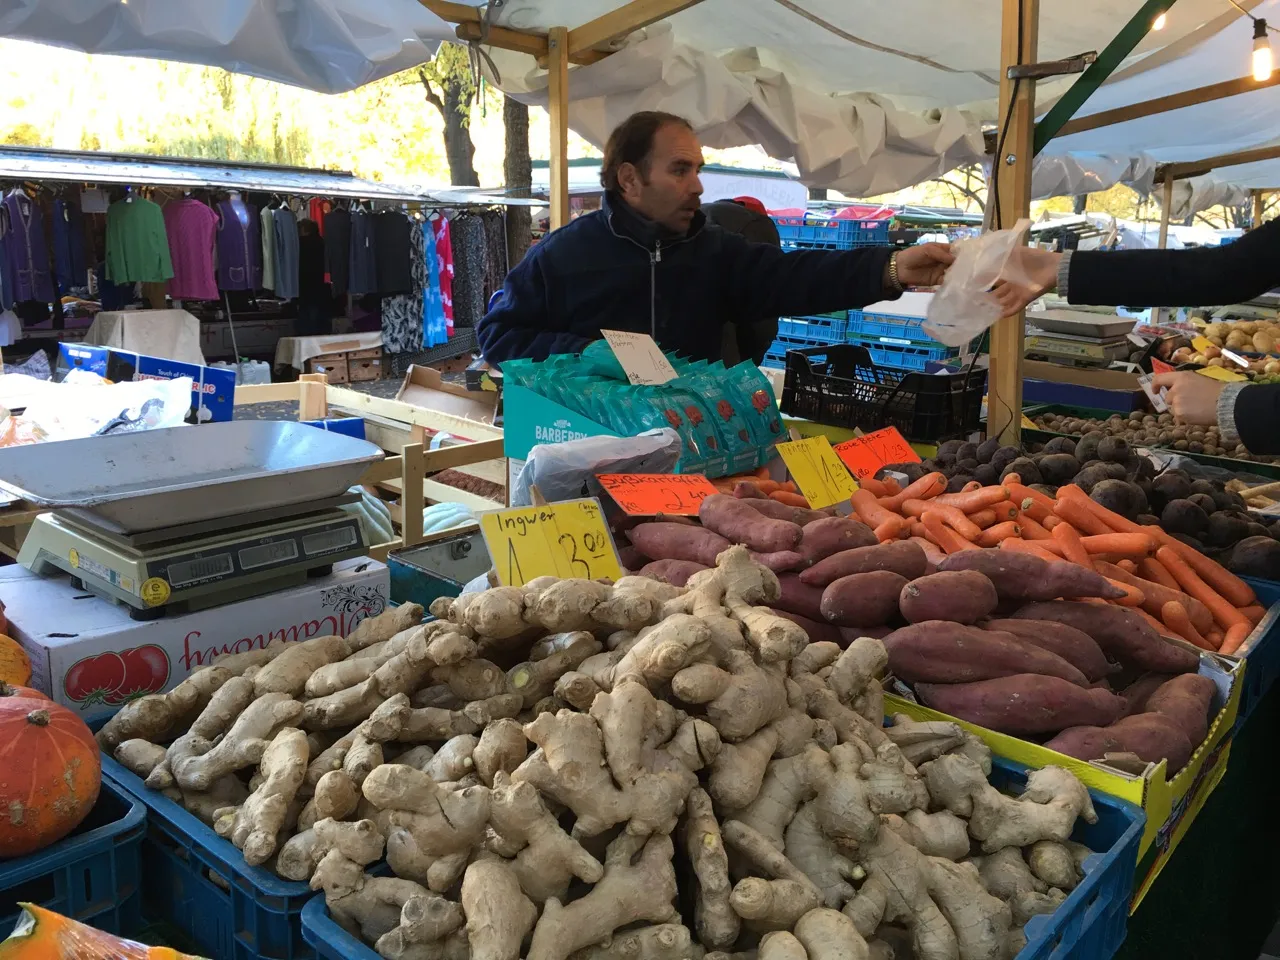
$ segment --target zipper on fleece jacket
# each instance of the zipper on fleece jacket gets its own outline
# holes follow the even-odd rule
[[[661,260],[661,241],[655,241],[655,247],[650,256],[651,272],[651,289],[650,294],[651,316],[651,337],[656,342],[656,266]]]

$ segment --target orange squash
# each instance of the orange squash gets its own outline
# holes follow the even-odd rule
[[[0,681],[18,685],[28,684],[32,675],[32,670],[30,660],[26,652],[19,643],[6,635],[0,634]]]
[[[52,702],[50,697],[35,688],[0,681],[0,698],[16,697],[26,699],[32,699]]]
[[[98,748],[86,724],[73,711],[53,702],[11,697],[0,699],[0,857],[22,856],[43,848],[67,835],[85,818],[97,800],[101,779],[101,764]]]
[[[9,937],[0,943],[0,960],[201,960],[167,947],[151,947],[101,931],[34,904],[20,902],[23,912]]]

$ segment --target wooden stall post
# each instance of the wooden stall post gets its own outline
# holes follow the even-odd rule
[[[992,163],[998,166],[996,197],[991,198],[998,206],[999,215],[991,224],[996,228],[1009,228],[1029,213],[1035,127],[1035,80],[1010,80],[1007,75],[1009,66],[1035,62],[1038,44],[1039,0],[1002,0],[1001,68],[999,98],[999,130],[1008,130],[999,142],[999,150]],[[992,327],[988,384],[988,436],[999,437],[1004,444],[1018,444],[1022,404],[1022,364],[1024,337],[1024,313],[1020,310],[1016,315],[1003,318]]]
[[[1166,249],[1167,245],[1168,233],[1171,216],[1171,209],[1173,198],[1174,178],[1167,177],[1163,185],[1161,218],[1158,237],[1158,249]]]
[[[553,230],[569,223],[568,150],[568,30],[562,26],[548,30],[548,84],[550,127],[550,225]]]
[[[1251,229],[1256,229],[1262,225],[1262,220],[1264,208],[1265,195],[1265,191],[1259,189],[1251,190],[1252,203],[1251,218]]]

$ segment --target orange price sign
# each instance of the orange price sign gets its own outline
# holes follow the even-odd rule
[[[690,474],[605,474],[597,477],[604,489],[626,514],[634,516],[651,516],[661,514],[696,516],[703,499],[719,492],[704,475]]]
[[[841,443],[834,447],[835,452],[859,481],[874,475],[879,468],[887,464],[910,462],[922,462],[920,457],[895,427],[888,427]]]
[[[1175,372],[1175,368],[1167,363],[1160,360],[1152,356],[1151,361],[1153,373],[1159,374]]]

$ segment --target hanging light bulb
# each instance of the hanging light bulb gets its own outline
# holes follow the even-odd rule
[[[1252,71],[1255,81],[1264,82],[1270,79],[1273,71],[1273,59],[1265,19],[1254,19],[1254,32],[1252,62]]]
[[[1153,21],[1151,25],[1151,31],[1159,31],[1163,29],[1167,22],[1167,12],[1161,12]]]

